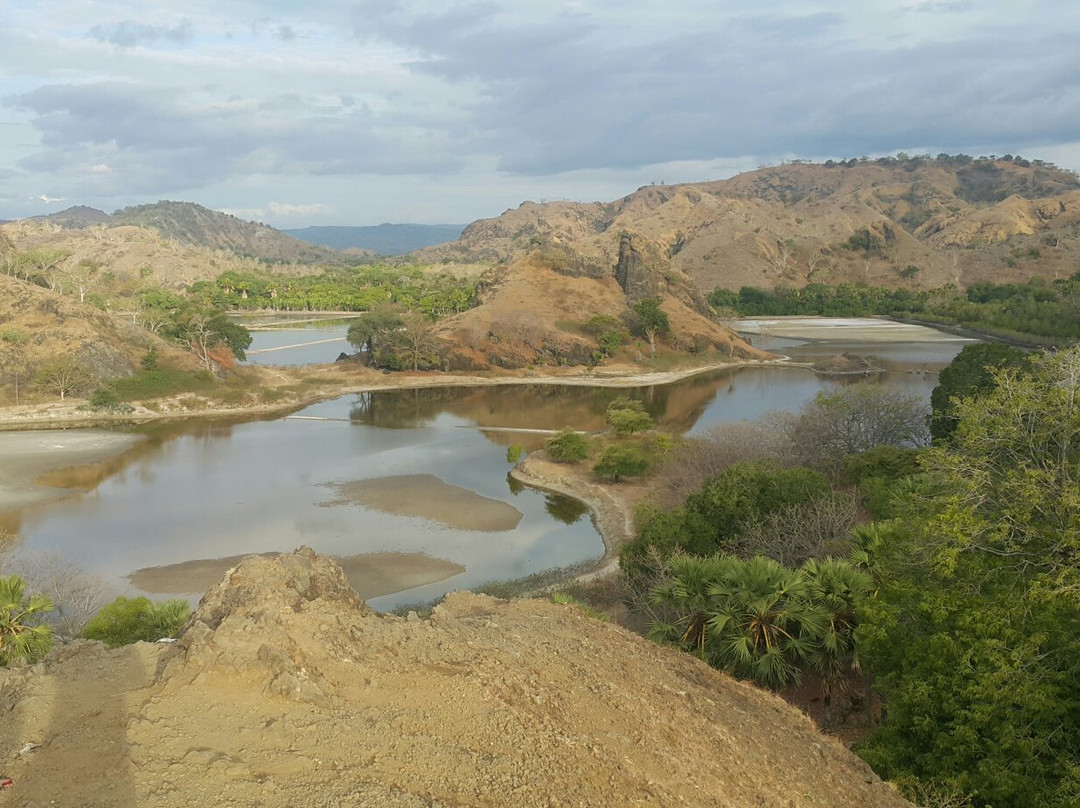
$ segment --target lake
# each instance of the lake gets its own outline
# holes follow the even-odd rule
[[[85,488],[85,493],[52,504],[4,515],[29,550],[52,550],[98,574],[127,594],[198,594],[202,586],[177,591],[178,581],[207,562],[255,552],[289,551],[302,544],[341,557],[381,552],[389,564],[416,570],[422,585],[369,599],[375,609],[432,599],[449,591],[596,559],[603,555],[603,543],[579,503],[525,488],[507,479],[506,445],[519,442],[535,449],[544,436],[482,431],[484,427],[601,430],[607,405],[621,394],[639,398],[665,431],[694,435],[718,423],[754,418],[770,410],[795,410],[822,390],[851,380],[818,376],[807,369],[757,366],[712,372],[667,385],[628,389],[541,385],[389,391],[342,397],[313,405],[289,417],[241,422],[192,422],[142,427],[147,439],[122,456],[100,466],[50,476],[50,484]],[[807,324],[800,330],[789,323],[785,329],[749,323],[751,339],[803,362],[847,350],[876,355],[886,369],[879,382],[929,396],[938,372],[967,341],[922,328],[880,341],[835,327]],[[439,503],[443,513],[408,513],[410,504]],[[210,581],[225,567],[209,564]],[[139,589],[126,576],[144,570],[134,581],[148,588]],[[368,486],[378,495],[363,496]]]

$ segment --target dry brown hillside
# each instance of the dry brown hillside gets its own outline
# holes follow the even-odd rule
[[[14,403],[16,379],[20,386],[20,401],[35,400],[29,384],[35,370],[58,358],[72,356],[89,375],[75,392],[82,393],[116,377],[129,375],[139,367],[139,360],[152,345],[162,357],[182,366],[190,360],[184,354],[158,337],[131,323],[131,318],[112,316],[87,304],[80,304],[75,296],[59,294],[13,277],[0,274],[0,403]],[[42,393],[52,399],[54,393]]]
[[[24,220],[0,226],[0,236],[6,237],[12,248],[20,252],[37,251],[45,261],[51,253],[57,260],[47,270],[54,285],[63,291],[78,295],[78,289],[70,276],[82,267],[93,267],[96,273],[88,292],[93,293],[107,284],[110,294],[127,295],[142,287],[153,285],[178,290],[200,280],[212,280],[227,270],[249,270],[262,265],[220,249],[212,252],[165,239],[154,231],[143,227],[100,225],[75,229],[65,228],[48,221]],[[304,272],[312,272],[311,267],[303,267]]]
[[[440,334],[454,345],[454,365],[481,370],[490,367],[518,368],[536,363],[581,365],[593,363],[598,340],[585,327],[593,317],[604,316],[631,323],[633,305],[644,298],[657,298],[670,323],[670,333],[656,340],[658,350],[689,354],[719,353],[723,358],[764,358],[764,354],[714,320],[690,281],[647,245],[640,250],[627,238],[615,264],[609,268],[598,262],[576,262],[568,254],[538,249],[509,265],[496,267],[483,278],[479,306],[450,318],[440,325]],[[636,363],[653,355],[653,348],[640,336],[618,349],[612,359]]]
[[[1057,277],[1074,273],[1080,254],[1080,182],[1076,175],[1036,161],[942,156],[785,165],[760,169],[721,181],[646,187],[613,203],[526,203],[497,217],[472,223],[457,242],[419,252],[422,258],[509,260],[532,249],[551,245],[609,265],[616,260],[621,235],[628,232],[654,243],[705,292],[715,287],[801,285],[807,282],[860,282],[931,287],[949,283],[966,285],[978,280],[1015,281],[1038,275]]]
[[[3,805],[160,806],[577,806],[682,805],[703,806],[848,806],[893,808],[908,805],[841,744],[820,734],[810,720],[771,694],[732,680],[686,654],[657,646],[567,606],[532,600],[509,602],[463,593],[452,595],[426,619],[374,615],[353,593],[336,563],[303,550],[274,559],[248,558],[206,595],[176,646],[139,644],[111,651],[87,642],[75,643],[34,668],[0,670],[0,759],[15,785],[2,795]]]

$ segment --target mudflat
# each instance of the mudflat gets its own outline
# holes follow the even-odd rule
[[[466,571],[465,567],[453,562],[416,553],[380,552],[334,558],[344,571],[349,584],[365,600],[440,581]],[[175,564],[140,569],[127,576],[133,585],[144,592],[156,595],[184,595],[204,592],[220,582],[228,570],[238,565],[247,555],[238,555],[223,558],[191,560]],[[277,557],[278,552],[256,554],[268,558]]]
[[[138,435],[92,430],[51,430],[34,432],[0,432],[0,511],[22,508],[61,498],[74,493],[69,489],[56,488],[38,484],[37,480],[41,475],[67,467],[88,465],[100,462],[123,452],[143,439]]]
[[[339,498],[321,504],[328,506],[353,504],[391,514],[424,518],[454,529],[487,532],[514,530],[524,515],[508,503],[481,495],[471,490],[446,483],[438,477],[428,474],[414,474],[336,483],[329,486]]]

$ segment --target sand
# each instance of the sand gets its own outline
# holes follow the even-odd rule
[[[465,566],[417,553],[380,552],[333,558],[343,569],[351,586],[365,600],[444,580],[465,571]],[[228,570],[238,565],[245,555],[239,555],[222,558],[193,560],[170,565],[140,569],[128,576],[133,585],[144,592],[154,595],[185,595],[205,592],[220,581]],[[280,553],[261,553],[262,557],[275,557]]]
[[[882,343],[971,341],[952,334],[925,326],[898,322],[883,318],[837,318],[821,317],[779,316],[775,317],[747,318],[735,321],[734,326],[741,333],[792,339],[804,339],[812,341],[832,341]]]
[[[502,501],[486,497],[468,489],[448,484],[430,473],[359,480],[329,485],[339,498],[321,504],[328,506],[355,504],[394,515],[420,517],[459,530],[490,532],[513,530],[524,516],[519,510]]]
[[[76,492],[70,489],[47,487],[36,482],[41,475],[72,466],[82,466],[100,462],[123,452],[142,440],[142,436],[121,433],[87,430],[52,430],[44,432],[0,432],[0,511],[19,509],[68,496]]]

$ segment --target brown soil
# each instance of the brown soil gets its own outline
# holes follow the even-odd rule
[[[414,474],[360,480],[328,486],[337,494],[338,498],[321,504],[328,506],[355,504],[395,515],[419,517],[442,524],[453,529],[487,532],[509,531],[515,528],[523,517],[522,513],[508,503],[483,496],[471,490],[449,484],[434,475]]]
[[[620,629],[589,618],[576,608],[538,601],[507,602],[464,593],[450,596],[427,620],[374,615],[347,586],[340,568],[304,549],[296,554],[247,560],[206,596],[175,647],[141,644],[113,651],[78,641],[36,667],[0,671],[0,759],[15,785],[2,795],[3,805],[158,806],[448,806],[663,805],[728,806],[902,806],[908,804],[840,744],[818,733],[811,721],[772,695],[730,679],[686,654],[652,644]]]

